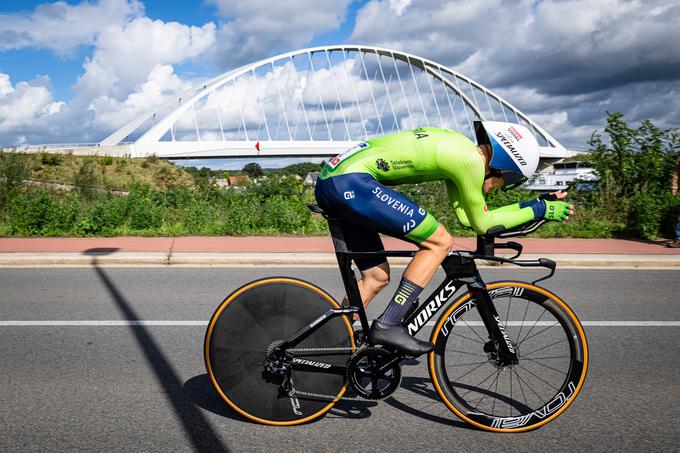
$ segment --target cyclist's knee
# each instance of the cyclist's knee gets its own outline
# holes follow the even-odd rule
[[[448,232],[444,226],[440,224],[436,231],[424,242],[420,244],[421,249],[428,249],[433,251],[442,257],[446,256],[449,251],[453,246],[453,237]]]

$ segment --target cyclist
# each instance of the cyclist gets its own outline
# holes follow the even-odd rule
[[[483,195],[496,188],[512,189],[524,182],[536,170],[539,159],[537,141],[528,129],[518,124],[485,121],[475,123],[477,145],[460,133],[450,130],[428,127],[388,135],[362,142],[328,162],[320,173],[315,192],[317,203],[332,215],[341,219],[341,228],[349,249],[356,251],[376,251],[384,249],[378,232],[415,243],[419,249],[405,270],[399,285],[383,313],[371,325],[370,336],[373,343],[394,346],[411,355],[416,356],[433,350],[432,343],[413,338],[400,323],[453,245],[453,238],[431,214],[404,195],[387,186],[438,180],[445,180],[448,197],[460,222],[482,235],[495,226],[511,228],[538,218],[560,221],[569,220],[574,207],[563,201],[533,200],[489,210]],[[386,258],[356,259],[361,276],[358,284],[364,307],[389,283],[390,270]]]

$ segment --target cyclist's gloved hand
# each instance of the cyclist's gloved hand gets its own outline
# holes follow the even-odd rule
[[[561,201],[557,201],[541,200],[541,202],[545,204],[545,212],[543,216],[544,219],[556,221],[568,221],[570,216],[573,215],[573,206],[568,203]]]

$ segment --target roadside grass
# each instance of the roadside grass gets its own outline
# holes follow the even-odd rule
[[[313,189],[301,180],[308,172],[318,170],[318,164],[295,164],[281,170],[262,170],[257,163],[247,164],[241,173],[250,171],[250,181],[247,186],[221,190],[215,184],[214,176],[228,177],[229,172],[179,167],[154,156],[142,158],[86,157],[69,155],[5,153],[0,150],[0,236],[81,236],[288,235],[328,235],[326,220],[308,211],[306,204],[314,202]],[[617,112],[609,115],[604,137],[595,132],[590,142],[592,151],[587,158],[601,177],[597,189],[589,192],[571,191],[569,201],[575,205],[575,214],[569,222],[551,222],[531,236],[538,237],[609,238],[622,237],[650,239],[672,235],[680,208],[680,196],[672,196],[668,189],[680,145],[680,131],[658,129],[650,121],[643,121],[637,129],[631,129]],[[444,182],[400,185],[396,188],[431,213],[455,236],[475,236],[474,232],[459,222],[448,200]],[[490,210],[533,198],[537,195],[527,190],[488,193],[486,200]],[[69,185],[66,190],[25,184],[27,180]]]
[[[174,186],[181,185],[191,187],[195,185],[193,176],[189,173],[167,161],[153,157],[140,159],[138,158],[100,157],[65,155],[61,154],[36,153],[27,155],[28,165],[31,171],[29,179],[36,181],[59,184],[74,184],[75,175],[86,165],[90,165],[98,188],[105,190],[127,191],[135,184],[145,184],[156,189],[167,189]]]

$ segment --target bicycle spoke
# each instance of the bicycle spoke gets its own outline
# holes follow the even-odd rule
[[[455,377],[455,381],[459,381],[459,380],[472,372],[476,370],[482,366],[486,363],[489,363],[487,362],[482,362],[481,364],[460,376],[456,378]]]
[[[511,371],[516,375],[518,379],[517,379],[524,401],[526,407],[530,407],[528,402],[526,398],[526,395],[523,388],[521,379],[520,377],[514,369],[514,367],[511,367]]]
[[[512,302],[513,297],[511,295],[508,303],[508,307],[505,319],[505,323],[507,324],[507,322],[509,319],[509,314]]]
[[[495,398],[494,396],[491,414],[495,414],[495,406],[497,398],[498,392],[498,385],[500,381],[500,375],[503,369],[501,368],[500,367],[496,382],[496,387],[495,385],[494,393],[496,396]]]
[[[524,383],[536,396],[539,401],[541,401],[541,405],[545,404],[542,397],[538,394],[528,382],[522,378],[518,371],[515,370],[516,375],[520,381],[524,382]],[[527,401],[527,407],[531,407],[528,403]]]
[[[516,342],[519,342],[519,338],[521,337],[522,327],[523,329],[524,321],[526,320],[526,316],[528,312],[529,306],[529,301],[526,301],[526,306],[522,321],[520,324],[520,328],[518,334],[516,338]]]
[[[473,365],[482,364],[488,363],[488,360],[484,360],[486,361],[467,363],[461,364],[449,365],[446,367],[452,367],[450,368],[464,366],[469,366]]]
[[[546,365],[539,362],[530,358],[524,357],[524,358],[533,362],[546,368],[550,369],[566,376],[568,373]]]
[[[567,355],[562,355],[564,356],[557,356],[539,357],[534,357],[535,360],[542,359],[550,360],[555,359],[563,359],[565,358],[570,359],[571,357]],[[525,358],[529,358],[525,355],[523,357]]]
[[[527,334],[522,340],[517,343],[520,344],[526,339],[526,338],[533,330],[537,324],[543,316],[547,310],[544,310],[539,317],[534,323],[534,324],[531,328]]]
[[[521,365],[518,364],[517,367],[518,366],[541,381],[547,385],[551,387],[557,391],[559,391],[559,389],[543,379],[539,376],[529,370]]]
[[[466,339],[473,342],[483,344],[486,342],[481,341],[465,336],[458,333],[452,332],[455,336],[458,336]]]
[[[534,334],[528,337],[526,337],[522,340],[523,341],[517,344],[520,345],[525,341],[530,338],[533,338],[550,329],[556,326],[560,326],[559,322],[556,322],[556,323]]]
[[[524,358],[528,358],[530,355],[553,346],[564,342],[564,338],[559,340],[553,343],[534,350],[527,353],[523,353],[522,356]]]
[[[483,380],[477,384],[479,386],[483,384],[488,379],[492,377],[496,372],[496,370],[495,370],[490,374]],[[474,390],[474,388],[470,389],[464,394],[460,396],[461,399],[468,394]],[[470,387],[472,386],[470,385],[469,385]]]
[[[486,355],[480,354],[471,353],[466,351],[456,350],[449,350],[452,352],[456,352],[464,354],[478,356],[482,357],[486,357]]]
[[[480,410],[479,407],[480,407],[483,400],[487,397],[490,392],[490,389],[498,379],[500,374],[500,369],[499,369],[495,371],[496,375],[494,379],[484,393],[483,391],[482,393],[482,397],[477,404],[473,406],[475,409]]]
[[[482,343],[486,343],[487,340],[485,340],[463,319],[459,320],[462,321],[464,324],[466,326],[480,339]]]

